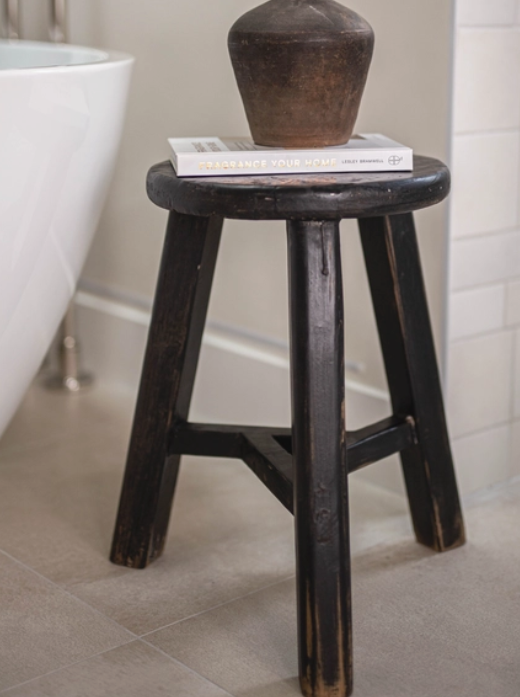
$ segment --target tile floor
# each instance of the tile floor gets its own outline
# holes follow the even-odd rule
[[[240,462],[187,458],[181,474],[165,556],[144,571],[116,567],[107,561],[133,406],[132,397],[96,388],[78,397],[65,397],[34,386],[0,444],[0,694],[21,697],[102,697],[115,695],[157,697],[288,697],[298,695],[292,526],[291,517]],[[520,695],[520,544],[520,484],[475,500],[466,513],[471,543],[456,552],[438,556],[413,543],[404,498],[375,487],[356,475],[351,479],[356,691],[357,697],[435,697],[439,695],[511,697]]]

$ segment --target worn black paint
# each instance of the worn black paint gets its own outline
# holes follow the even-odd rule
[[[414,160],[414,172],[401,172],[334,174],[322,173],[297,175],[208,177],[178,178],[170,162],[159,163],[150,169],[147,180],[148,195],[155,204],[163,208],[200,216],[219,215],[223,217],[254,220],[332,220],[394,214],[421,209],[442,201],[448,194],[450,187],[449,169],[436,159],[416,156]]]
[[[461,545],[466,540],[452,459],[426,298],[413,219],[411,214],[381,218],[364,219],[359,222],[364,253],[394,413],[401,416],[409,415],[414,419],[417,436],[417,445],[400,453],[417,540],[439,552]]]
[[[292,422],[292,445],[294,465],[294,504],[296,539],[300,678],[303,693],[307,696],[349,694],[352,688],[351,649],[351,610],[347,462],[345,428],[345,386],[343,296],[338,222],[288,222],[291,348]]]
[[[180,458],[176,456],[167,457],[167,432],[173,422],[187,418],[222,227],[222,219],[191,217],[172,212],[169,219],[141,381],[110,560],[118,564],[141,568],[160,555],[163,549],[178,472]]]
[[[281,428],[210,424],[178,423],[170,433],[168,452],[172,455],[182,454],[209,457],[220,457],[241,459],[247,464],[289,511],[293,513],[292,430]],[[413,420],[391,417],[356,431],[346,432],[348,471],[353,472],[372,463],[411,447],[416,443],[416,435]]]
[[[347,697],[352,687],[347,473],[400,451],[417,540],[441,552],[464,542],[464,533],[412,215],[410,211],[434,204],[446,196],[450,187],[447,167],[430,158],[417,158],[415,173],[367,175],[178,179],[168,163],[151,168],[147,187],[152,201],[171,210],[111,558],[116,563],[142,568],[162,552],[181,453],[241,458],[288,509],[295,512],[298,564],[300,675],[303,692],[309,697]],[[222,225],[222,218],[288,219],[293,429],[186,423]],[[354,432],[345,431],[343,344],[343,315],[338,225],[342,217],[358,217],[374,305],[392,400],[393,416]]]

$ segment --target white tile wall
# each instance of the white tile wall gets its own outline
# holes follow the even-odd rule
[[[453,149],[452,226],[452,237],[456,238],[512,228],[517,224],[518,210],[519,176],[518,157],[520,150],[520,141],[519,132],[480,133],[455,137]]]
[[[511,420],[511,410],[512,390],[511,371],[513,355],[513,332],[503,331],[498,333],[452,343],[449,349],[450,376],[447,393],[447,409],[451,435],[455,437],[465,435],[497,425],[501,425]]]
[[[513,398],[513,414],[516,419],[520,418],[520,330],[515,331],[514,361],[511,372],[511,379],[514,391]]]
[[[520,213],[520,0],[456,0],[455,76],[454,80],[452,162],[453,188],[450,228],[449,308],[447,410],[461,490],[468,493],[520,474]]]
[[[473,288],[469,290],[453,293],[451,297],[450,318],[450,324],[449,328],[450,336],[453,340],[500,329],[503,324],[506,292],[504,284],[480,288]]]
[[[520,325],[520,279],[508,284],[507,290],[506,303],[506,324],[509,326]]]
[[[458,59],[455,77],[455,87],[456,101],[454,115],[455,133],[517,128],[520,121],[520,92],[518,75],[520,71],[520,28],[514,28],[502,28],[491,31],[485,28],[460,30],[458,34]]]
[[[512,471],[509,454],[510,450],[509,446],[511,426],[509,424],[454,440],[452,445],[459,486],[466,494],[489,487],[498,481],[505,480],[512,476]]]
[[[456,19],[458,27],[466,25],[474,26],[483,25],[507,25],[515,22],[517,14],[517,0],[457,0],[457,6]]]
[[[511,433],[510,462],[511,477],[520,475],[520,421],[516,421],[512,424]]]
[[[501,233],[461,240],[451,240],[450,287],[452,291],[508,280],[520,275],[520,230],[519,232]]]

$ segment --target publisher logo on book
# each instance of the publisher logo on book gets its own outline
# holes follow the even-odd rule
[[[404,158],[401,156],[393,155],[389,157],[388,162],[390,165],[394,166],[398,166]]]

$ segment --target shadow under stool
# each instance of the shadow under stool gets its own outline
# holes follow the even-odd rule
[[[162,553],[182,454],[238,458],[243,460],[288,510],[294,512],[296,532],[300,685],[308,697],[345,697],[352,692],[352,652],[348,494],[347,474],[399,451],[417,541],[439,552],[451,549],[464,543],[464,528],[445,419],[443,403],[412,212],[439,202],[449,193],[450,175],[445,165],[434,159],[416,156],[414,172],[366,174],[331,174],[179,179],[169,163],[157,164],[148,172],[147,187],[150,200],[170,213],[114,538],[111,559],[117,564],[142,568]],[[287,220],[291,343],[292,429],[188,423],[188,413],[224,218],[256,220]],[[345,431],[344,326],[339,221],[357,217],[392,402],[393,416],[355,432]]]

